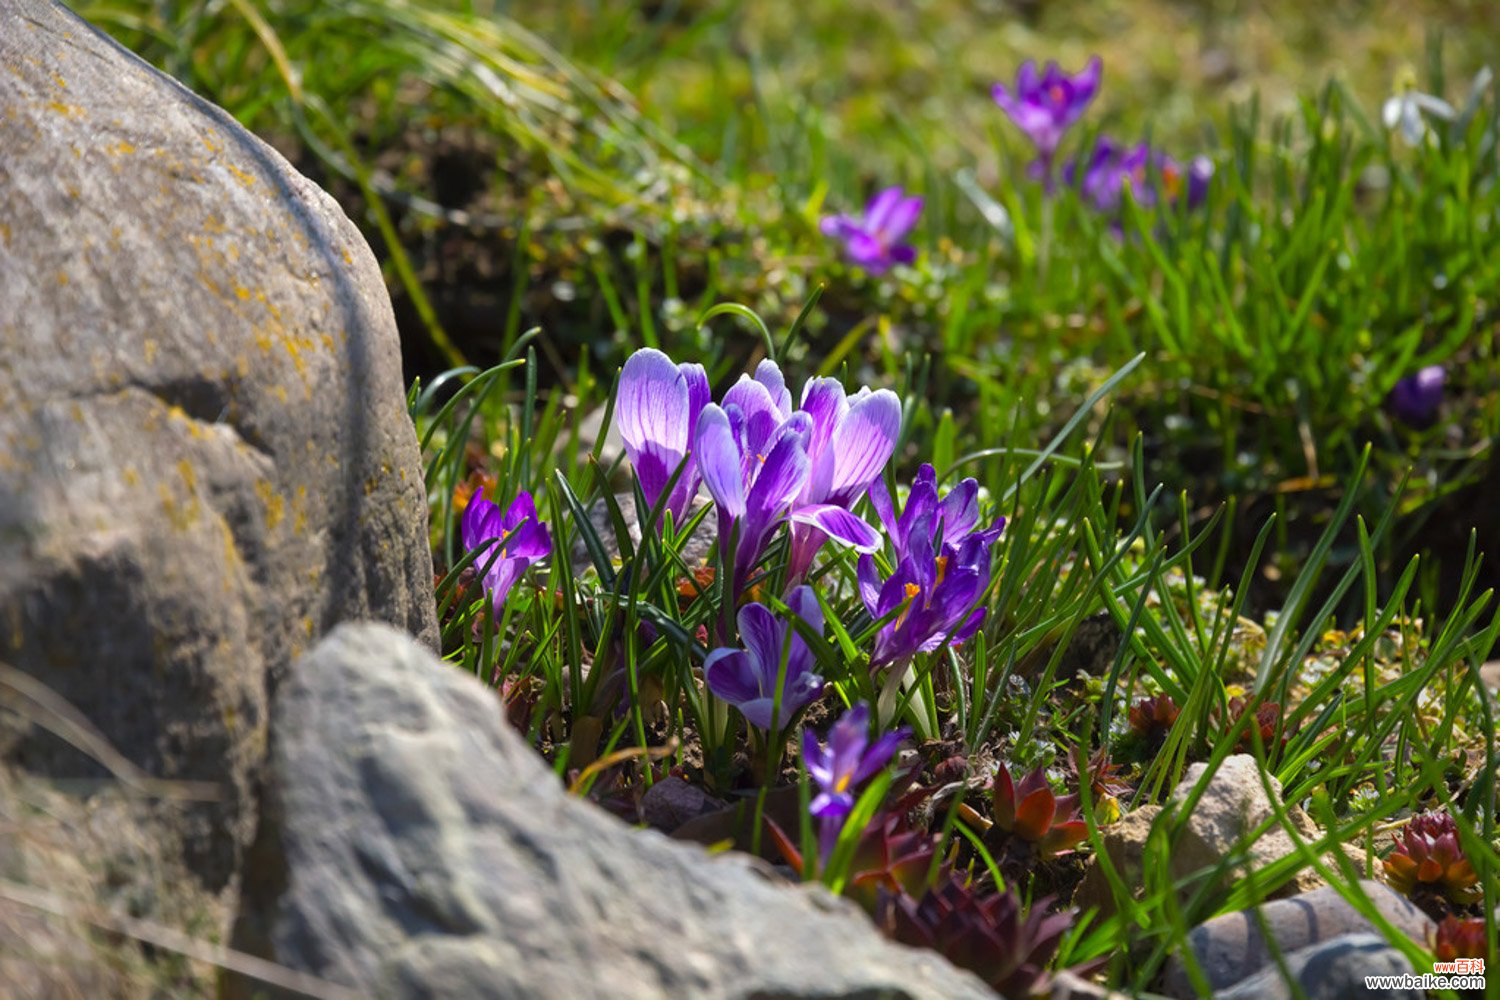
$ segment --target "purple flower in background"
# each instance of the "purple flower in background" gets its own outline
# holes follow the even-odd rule
[[[967,641],[979,627],[986,612],[976,605],[990,582],[990,547],[1004,529],[1003,517],[984,530],[978,530],[977,482],[968,478],[942,498],[937,495],[935,475],[929,466],[923,466],[899,520],[882,485],[870,495],[897,550],[897,564],[890,578],[881,582],[872,556],[862,556],[858,568],[860,595],[868,611],[877,620],[903,609],[880,629],[871,660],[872,669],[908,660],[916,654]]]
[[[864,553],[874,552],[881,541],[878,533],[849,509],[877,480],[893,452],[900,429],[901,411],[899,398],[888,389],[871,390],[866,386],[849,399],[841,383],[831,378],[810,379],[803,387],[801,410],[811,418],[812,428],[807,447],[811,471],[793,507],[789,579],[794,582],[803,578],[817,552],[828,537]]]
[[[1145,142],[1126,148],[1105,135],[1097,140],[1086,164],[1080,169],[1076,161],[1069,162],[1064,171],[1066,183],[1077,186],[1082,197],[1101,213],[1114,215],[1119,209],[1127,182],[1137,203],[1145,207],[1155,206],[1163,195],[1172,204],[1185,197],[1188,208],[1196,207],[1205,199],[1214,170],[1212,161],[1202,156],[1194,158],[1186,167],[1165,153],[1153,150]]]
[[[1036,147],[1042,175],[1050,182],[1051,167],[1063,135],[1081,116],[1098,91],[1102,73],[1102,61],[1096,55],[1080,73],[1068,75],[1054,63],[1049,63],[1039,76],[1035,63],[1029,60],[1020,67],[1014,90],[999,82],[992,87],[992,98]]]
[[[737,621],[744,649],[720,648],[710,653],[704,664],[705,683],[712,694],[737,707],[751,725],[767,732],[791,720],[822,693],[822,678],[813,672],[814,657],[790,621],[780,620],[762,604],[751,602],[740,610]],[[789,609],[820,634],[823,628],[823,612],[810,586],[796,588],[787,599]],[[778,679],[784,657],[786,662],[779,717],[773,719]]]
[[[885,734],[871,744],[869,740],[869,707],[861,702],[845,712],[830,730],[826,748],[820,746],[812,729],[804,729],[802,737],[802,755],[807,771],[820,790],[810,804],[809,811],[820,822],[820,840],[824,859],[828,857],[846,818],[855,806],[854,790],[882,769],[894,755],[899,745],[910,733],[910,728],[904,727]]]
[[[466,551],[483,550],[472,564],[482,574],[485,588],[490,593],[495,613],[499,614],[510,589],[532,563],[550,554],[552,542],[547,527],[539,518],[531,495],[522,490],[503,514],[498,506],[476,492],[470,499],[460,521],[461,540]]]
[[[621,435],[648,505],[655,506],[672,475],[686,456],[687,462],[664,507],[672,512],[674,523],[679,525],[698,488],[701,473],[691,453],[700,414],[711,396],[705,369],[699,364],[674,364],[666,354],[650,348],[636,351],[626,361],[621,372],[616,406]],[[648,511],[639,511],[638,516],[643,519]]]
[[[824,217],[820,227],[823,234],[844,241],[849,259],[873,274],[882,274],[894,264],[912,264],[916,256],[915,248],[901,241],[915,224],[923,206],[922,196],[905,196],[902,187],[892,186],[881,191],[868,202],[863,218],[846,215]]]
[[[1390,406],[1398,419],[1411,426],[1418,428],[1425,428],[1433,423],[1442,400],[1446,377],[1445,369],[1438,364],[1421,368],[1417,373],[1400,379],[1393,388],[1389,397]]]

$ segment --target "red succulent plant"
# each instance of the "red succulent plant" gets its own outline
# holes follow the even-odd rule
[[[1004,997],[1019,1000],[1047,995],[1050,977],[1047,968],[1071,922],[1070,914],[1049,912],[1050,899],[1037,900],[1025,913],[1014,890],[980,892],[961,875],[949,874],[918,899],[906,893],[882,893],[876,919],[886,934],[897,941],[937,951],[956,965],[973,972]]]
[[[1079,812],[1079,801],[1076,795],[1056,796],[1048,781],[1044,767],[1040,766],[1024,778],[1017,787],[1008,769],[1002,762],[993,782],[992,807],[995,827],[1032,845],[1040,857],[1048,859],[1064,854],[1087,837],[1087,824]]]
[[[1436,927],[1431,948],[1439,961],[1451,961],[1462,958],[1488,959],[1488,945],[1486,935],[1486,921],[1482,918],[1463,918],[1450,915],[1442,920]]]
[[[1155,748],[1164,744],[1171,729],[1180,715],[1181,709],[1169,695],[1162,694],[1154,697],[1142,699],[1133,704],[1128,711],[1128,723],[1133,734],[1149,747]]]
[[[1391,884],[1409,896],[1421,888],[1437,891],[1452,903],[1464,906],[1477,902],[1484,896],[1477,873],[1461,848],[1455,821],[1446,811],[1425,812],[1413,817],[1397,839],[1394,850],[1382,861]]]

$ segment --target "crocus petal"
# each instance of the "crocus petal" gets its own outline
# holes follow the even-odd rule
[[[706,685],[713,694],[725,701],[737,706],[762,696],[760,673],[750,654],[743,650],[728,648],[720,648],[711,652],[705,660],[704,677]]]
[[[854,797],[847,793],[840,793],[829,791],[822,791],[809,803],[809,812],[811,816],[821,819],[846,817],[854,808]]]
[[[943,541],[956,545],[974,530],[979,521],[978,482],[971,478],[966,478],[950,491],[939,504],[939,508]]]
[[[802,761],[810,777],[820,785],[831,785],[834,781],[829,765],[829,756],[824,752],[811,728],[804,728],[802,732],[801,745]]]
[[[769,527],[769,521],[780,517],[804,485],[809,469],[809,462],[805,449],[807,421],[804,414],[802,421],[788,420],[778,433],[746,496],[746,509],[750,516]]]
[[[764,359],[758,364],[755,375],[755,380],[766,388],[770,397],[783,419],[791,416],[792,410],[791,394],[786,386],[784,376],[776,363],[770,359]]]
[[[860,597],[870,615],[875,618],[880,618],[878,608],[882,591],[882,585],[872,555],[863,555],[858,562],[857,574]]]
[[[484,540],[497,537],[500,533],[499,514],[497,506],[476,492],[469,500],[460,522],[460,534],[465,551],[473,550]]]
[[[780,666],[783,644],[787,626],[776,618],[768,608],[761,604],[752,602],[740,609],[737,620],[741,637],[747,651],[756,662],[762,678],[760,689],[763,693],[771,691]]]
[[[876,478],[869,487],[868,496],[886,533],[897,545],[898,553],[901,547],[899,539],[898,523],[889,491],[883,479]]]
[[[888,211],[878,227],[872,222],[871,227],[887,245],[894,245],[914,226],[922,211],[924,200],[921,196],[912,196],[899,199]]]
[[[873,553],[880,547],[881,536],[864,521],[844,508],[833,504],[812,504],[799,507],[792,514],[792,521],[817,527],[834,540],[863,553]]]
[[[866,396],[853,404],[835,430],[832,443],[835,459],[832,487],[833,494],[847,501],[861,492],[878,476],[892,455],[900,429],[901,417],[900,401],[893,391],[882,389]]]
[[[853,783],[858,784],[872,776],[883,768],[895,754],[900,745],[910,733],[910,728],[903,727],[894,731],[884,734],[864,752],[861,762],[853,775]]]
[[[822,634],[824,625],[824,620],[822,608],[812,587],[803,585],[793,589],[786,602],[790,611],[808,624],[814,632]]]
[[[688,447],[688,421],[689,387],[679,368],[661,351],[648,348],[634,352],[622,368],[617,403],[620,432],[634,462],[636,455],[653,446],[662,453],[681,455]]]
[[[903,198],[902,187],[892,186],[879,191],[869,202],[866,209],[864,223],[866,230],[875,233],[883,233],[890,221],[900,209]]]
[[[723,401],[724,409],[737,408],[741,415],[740,437],[747,458],[752,459],[766,454],[775,433],[785,419],[775,401],[770,390],[761,382],[743,375],[740,380],[726,392]]]
[[[863,231],[850,234],[846,241],[846,247],[851,260],[875,274],[883,273],[888,267],[885,245],[874,235]]]
[[[813,378],[805,382],[800,409],[811,418],[812,428],[807,447],[811,463],[809,479],[802,494],[802,499],[807,502],[820,502],[826,500],[833,480],[836,456],[830,446],[836,430],[850,408],[843,385],[835,378]]]
[[[723,409],[714,404],[708,404],[699,417],[694,452],[703,479],[720,510],[727,518],[736,519],[745,515],[746,501],[740,455],[731,430],[729,420]]]

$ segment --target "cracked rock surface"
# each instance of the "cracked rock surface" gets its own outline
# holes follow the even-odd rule
[[[338,623],[353,618],[378,618],[435,641],[425,503],[415,437],[406,415],[396,327],[376,262],[356,229],[329,198],[225,114],[154,70],[56,3],[0,0],[0,423],[0,660],[37,678],[66,700],[134,766],[157,778],[209,782],[218,801],[183,805],[142,799],[123,822],[178,853],[205,893],[233,895],[243,851],[255,829],[255,788],[266,757],[268,695],[292,659]],[[94,761],[15,710],[0,713],[0,763],[83,792],[109,775]]]

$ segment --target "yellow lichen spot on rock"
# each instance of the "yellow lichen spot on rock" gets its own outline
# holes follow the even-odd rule
[[[225,166],[235,177],[241,184],[247,188],[253,188],[256,183],[256,178],[249,173],[236,167],[232,164],[226,163]]]
[[[352,256],[346,247],[342,252],[343,259],[346,264],[352,266],[354,262]]]
[[[177,469],[187,488],[191,491],[196,491],[196,473],[188,459],[181,459],[177,464]]]
[[[106,147],[106,152],[116,155],[129,155],[136,152],[136,147],[128,141],[121,140]]]
[[[127,486],[134,487],[140,483],[140,476],[138,471],[134,465],[126,465],[122,471],[122,477]]]
[[[216,154],[220,151],[220,147],[214,143],[208,135],[200,135],[200,140],[209,151]]]
[[[243,301],[250,299],[250,291],[243,286],[236,285],[234,290],[236,297]]]
[[[148,337],[143,343],[143,353],[145,362],[149,365],[153,363],[157,352],[157,341]]]
[[[6,247],[10,246],[12,238],[12,232],[11,227],[8,223],[0,222],[0,242],[3,242]]]
[[[59,270],[57,274],[57,280],[59,285],[64,286],[69,283],[69,276],[65,271]]]
[[[83,410],[80,404],[75,402],[71,405],[70,414],[74,422],[83,423],[85,419]]]
[[[64,78],[59,73],[53,72],[52,77],[54,84],[60,89],[67,89],[67,84]]]
[[[304,629],[307,636],[310,637],[314,634],[315,625],[311,617],[304,617],[303,622]]]
[[[283,499],[275,490],[269,481],[262,479],[255,482],[255,491],[260,498],[266,509],[266,522],[269,529],[273,530],[278,526],[285,516],[285,504]]]
[[[171,524],[180,530],[186,530],[196,521],[199,512],[197,498],[193,495],[186,504],[179,503],[166,483],[160,483],[158,487],[164,513]]]
[[[277,385],[272,390],[280,402],[285,403],[289,403],[289,395],[284,385]]]
[[[250,365],[247,356],[241,355],[236,358],[236,372],[240,378],[248,378],[250,373]]]
[[[67,104],[60,101],[50,101],[48,107],[53,111],[65,117],[83,117],[83,110],[79,107]]]

